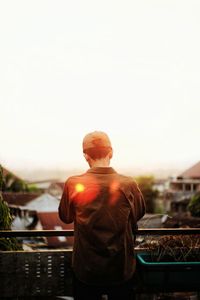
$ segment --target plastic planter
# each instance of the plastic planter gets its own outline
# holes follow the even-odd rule
[[[137,254],[137,267],[141,282],[142,286],[148,289],[157,290],[188,291],[200,291],[200,262],[176,262],[172,261],[162,262],[152,262],[150,254],[146,253]]]

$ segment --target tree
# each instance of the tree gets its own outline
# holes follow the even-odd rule
[[[4,192],[39,192],[39,189],[35,186],[32,184],[27,184],[24,180],[17,178],[10,172],[3,176],[2,179],[1,186],[1,190]]]
[[[154,177],[152,176],[140,176],[136,178],[136,182],[137,182],[140,189],[144,197],[144,199],[146,203],[146,212],[149,213],[154,213],[155,211],[155,201],[158,195],[158,190],[157,190],[153,188],[155,181]]]
[[[195,194],[191,199],[189,203],[188,208],[191,213],[192,216],[195,217],[200,217],[200,192],[199,192]]]

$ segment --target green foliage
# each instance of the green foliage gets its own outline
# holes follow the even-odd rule
[[[36,185],[32,184],[27,184],[27,191],[30,192],[36,192],[36,193],[40,191],[40,190]]]
[[[3,200],[1,193],[0,194],[0,230],[9,230],[11,229],[12,217],[10,213],[10,210],[6,201]],[[22,249],[21,245],[17,242],[16,238],[0,238],[0,250],[22,250]]]
[[[5,183],[4,184],[3,170],[1,164],[0,166],[0,191],[2,191],[3,186]]]
[[[9,191],[16,192],[22,192],[20,191],[26,192],[27,190],[27,186],[25,182],[21,180],[17,179],[18,180],[14,180],[11,184],[9,188],[11,190]]]
[[[161,207],[161,205],[157,203],[154,208],[154,213],[157,214],[164,214],[164,209],[162,205]]]
[[[15,177],[12,173],[8,173],[3,179],[3,174],[0,178],[0,186],[2,189],[2,191],[15,192],[37,192],[38,190],[39,189],[35,186],[31,184],[30,185],[28,184],[24,181]],[[2,180],[1,178],[2,176]]]
[[[19,179],[14,178],[11,173],[10,173],[6,175],[5,178],[3,189],[3,191],[20,192],[25,192],[27,188],[26,187],[26,183],[23,181]]]
[[[17,242],[16,238],[0,238],[0,250],[3,251],[12,251],[23,250],[21,245]]]
[[[7,204],[8,203],[4,201],[2,196],[0,193],[0,230],[10,230],[12,221],[12,216],[11,218],[10,210]]]
[[[12,217],[10,213],[10,210],[6,201],[3,200],[2,193],[1,193],[4,181],[3,175],[3,171],[1,165],[0,168],[0,211],[0,230],[11,230]],[[16,238],[0,238],[0,250],[22,250],[22,249],[21,245],[17,242]]]
[[[144,197],[146,204],[146,212],[149,213],[154,213],[155,211],[155,200],[158,196],[158,191],[153,188],[153,186],[155,182],[155,180],[153,176],[140,176],[136,178],[136,180],[141,191]]]
[[[191,199],[189,203],[188,208],[191,213],[192,216],[196,217],[200,217],[200,192],[196,194],[191,198]]]

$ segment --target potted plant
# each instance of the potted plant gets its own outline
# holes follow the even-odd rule
[[[200,289],[200,235],[180,235],[176,236],[164,236],[156,238],[149,238],[143,246],[146,249],[137,254],[138,271],[142,284],[148,288],[166,290],[185,290],[189,291],[190,290],[195,291]]]

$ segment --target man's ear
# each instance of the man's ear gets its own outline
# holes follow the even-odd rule
[[[83,154],[86,161],[88,162],[89,160],[90,159],[88,154],[85,153]]]
[[[113,149],[111,149],[109,153],[109,158],[110,160],[113,156]]]
[[[84,154],[85,159],[90,167],[91,167],[91,159],[89,155],[85,153]]]

